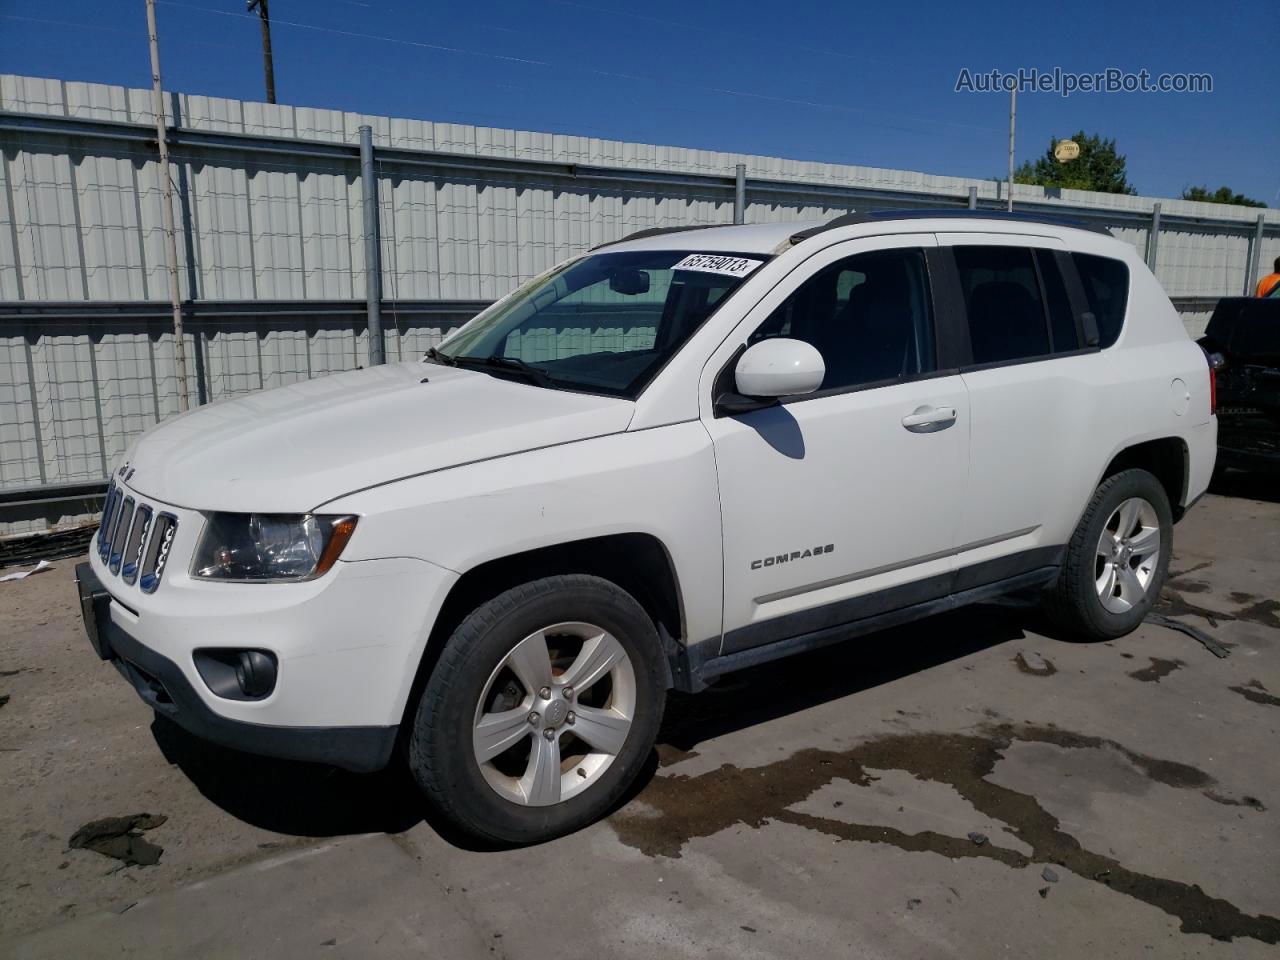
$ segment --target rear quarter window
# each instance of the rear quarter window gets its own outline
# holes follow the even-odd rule
[[[1073,253],[1072,257],[1080,277],[1089,306],[1089,310],[1095,315],[1099,333],[1099,347],[1104,348],[1114,345],[1122,328],[1127,307],[1129,280],[1128,266],[1120,260],[1082,253]]]

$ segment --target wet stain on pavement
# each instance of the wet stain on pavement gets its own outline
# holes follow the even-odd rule
[[[1238,798],[1224,796],[1214,791],[1205,791],[1205,796],[1218,803],[1229,806],[1241,806],[1250,808],[1259,812],[1265,812],[1267,808],[1261,801],[1254,797],[1246,795]]]
[[[1212,626],[1217,627],[1220,621],[1228,621],[1236,619],[1233,615],[1206,608],[1190,602],[1178,591],[1167,584],[1153,605],[1152,610],[1168,617],[1196,616],[1205,620]]]
[[[1175,659],[1162,659],[1149,657],[1150,663],[1147,667],[1128,673],[1129,677],[1144,682],[1153,682],[1157,683],[1166,676],[1185,665],[1183,661]]]
[[[1118,751],[1151,780],[1177,788],[1198,790],[1216,803],[1250,806],[1249,799],[1215,793],[1216,780],[1195,767],[1134,752],[1111,740],[1044,726],[1000,724],[982,728],[972,734],[913,733],[881,737],[842,751],[807,749],[763,767],[745,769],[729,764],[696,776],[655,776],[635,802],[609,818],[621,841],[651,856],[680,857],[684,844],[740,824],[757,829],[775,821],[807,828],[840,840],[885,844],[910,852],[928,852],[954,859],[983,858],[1021,869],[1035,863],[1051,863],[1153,906],[1178,919],[1183,933],[1202,933],[1223,940],[1246,936],[1270,944],[1280,943],[1280,918],[1247,915],[1226,900],[1209,896],[1199,886],[1132,871],[1111,857],[1085,849],[1034,797],[987,780],[1013,742],[1045,743],[1072,749],[1106,749]],[[875,781],[872,770],[902,770],[920,779],[951,785],[983,816],[1005,823],[1012,835],[1032,848],[1031,854],[927,830],[915,834],[879,824],[850,823],[790,809],[836,779],[867,787]]]
[[[1184,586],[1168,581],[1153,606],[1154,610],[1167,616],[1193,615],[1201,617],[1216,627],[1220,621],[1240,621],[1280,630],[1280,601],[1237,591],[1230,593],[1230,600],[1239,608],[1229,613],[1203,607],[1187,600],[1182,594],[1186,591]]]
[[[1019,671],[1032,676],[1045,677],[1055,674],[1057,670],[1053,663],[1040,655],[1029,651],[1021,651],[1012,659]]]
[[[1213,566],[1213,560],[1207,560],[1196,564],[1185,570],[1179,571],[1168,570],[1167,581],[1171,583],[1189,575],[1209,568]]]
[[[1237,619],[1280,630],[1280,602],[1273,599],[1262,599],[1236,611],[1234,615]]]
[[[1255,679],[1242,686],[1235,686],[1228,688],[1233,692],[1237,693],[1254,703],[1270,706],[1280,706],[1280,698],[1269,693],[1261,682]]]
[[[69,840],[68,846],[72,849],[87,849],[121,861],[126,866],[149,866],[159,863],[163,848],[143,838],[142,832],[156,828],[166,822],[167,816],[141,813],[127,816],[105,818],[87,823],[78,829]]]

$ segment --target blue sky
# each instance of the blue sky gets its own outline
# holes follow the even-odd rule
[[[591,0],[271,0],[278,100],[286,103],[922,171],[974,177],[1002,177],[1006,168],[1008,95],[954,93],[958,72],[1029,67],[1087,72],[1105,69],[1211,73],[1215,88],[1211,94],[1019,94],[1017,161],[1041,154],[1050,138],[1083,129],[1116,138],[1139,193],[1175,197],[1189,184],[1222,185],[1280,207],[1280,61],[1275,0],[1216,5],[1079,0],[1071,4],[856,4],[830,0],[712,2]],[[150,85],[143,0],[0,0],[0,71],[139,86]],[[160,0],[158,14],[166,88],[245,99],[263,99],[259,27],[242,0]]]

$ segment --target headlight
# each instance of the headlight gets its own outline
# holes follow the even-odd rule
[[[327,572],[335,563],[355,529],[357,518],[352,516],[213,513],[209,515],[192,564],[192,575],[198,578],[239,581],[298,581],[316,578]]]

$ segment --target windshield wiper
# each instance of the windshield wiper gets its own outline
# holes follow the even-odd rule
[[[544,371],[516,358],[497,355],[483,358],[469,357],[464,356],[452,358],[454,365],[478,366],[513,372],[524,376],[536,385],[545,388],[554,388],[557,381]]]
[[[425,355],[431,361],[450,366],[456,366],[457,363],[455,358],[441,352],[434,346],[428,348]]]

